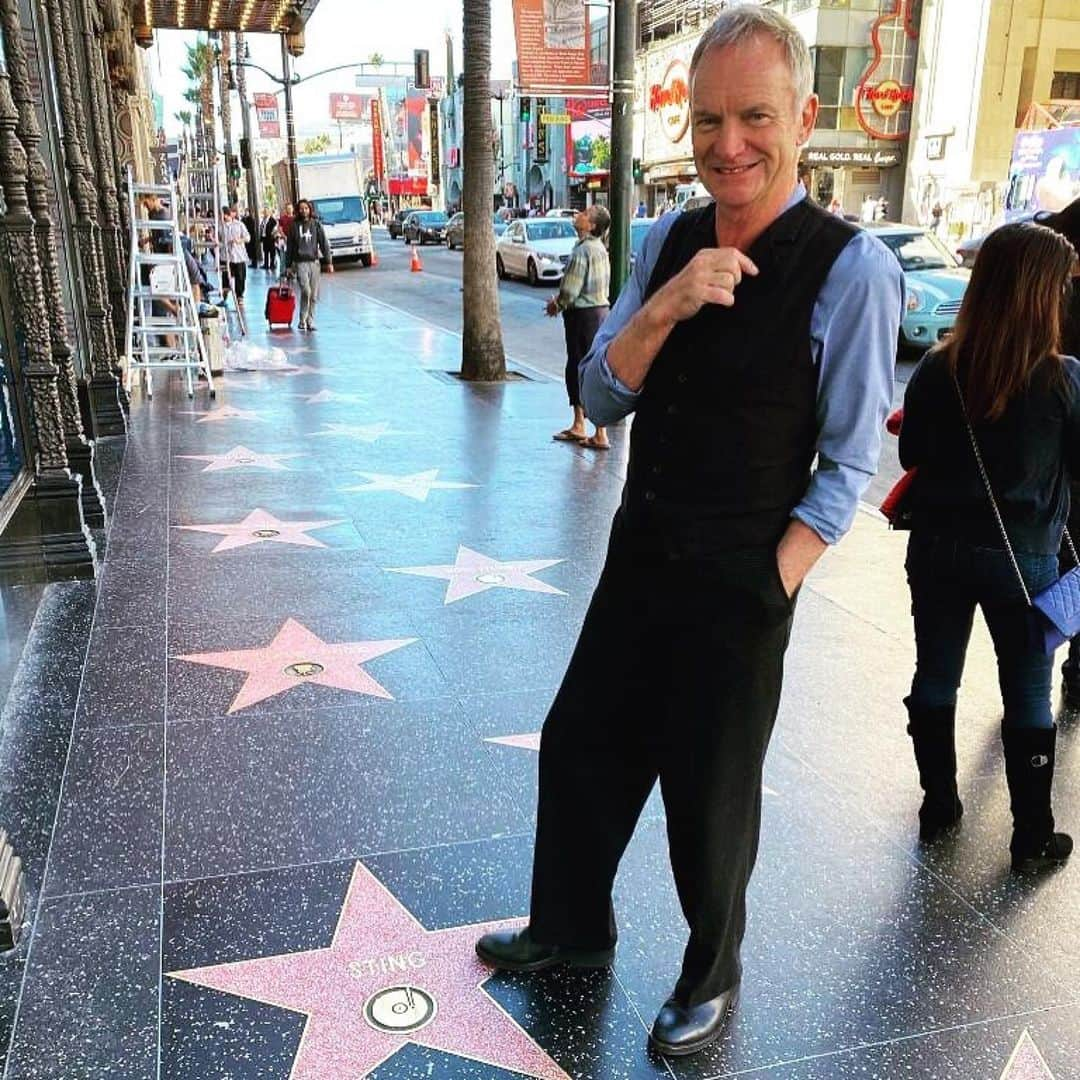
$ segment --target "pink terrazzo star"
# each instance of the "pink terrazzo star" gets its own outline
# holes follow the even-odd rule
[[[483,933],[522,926],[523,919],[428,931],[364,865],[356,863],[331,946],[327,948],[247,960],[170,973],[170,977],[306,1015],[307,1021],[290,1074],[291,1080],[335,1080],[366,1076],[409,1042],[545,1080],[570,1080],[555,1061],[481,987],[493,973],[476,959],[473,943]]]
[[[532,578],[532,574],[560,563],[563,559],[529,560],[501,562],[463,546],[459,546],[455,564],[396,568],[387,568],[392,572],[445,579],[449,582],[443,604],[448,604],[492,588],[502,588],[558,595],[566,595],[563,591],[545,582]]]
[[[240,522],[182,526],[173,526],[180,529],[215,534],[224,537],[209,554],[214,554],[237,548],[266,542],[288,544],[307,547],[324,548],[328,545],[306,534],[310,531],[340,524],[346,519],[333,519],[310,521],[286,521],[278,519],[267,511],[256,508]]]
[[[184,459],[204,461],[209,463],[201,472],[214,472],[248,467],[265,469],[273,471],[290,471],[288,466],[281,464],[283,460],[304,456],[299,453],[276,454],[270,453],[258,453],[239,444],[223,454],[207,455],[182,454],[175,456]]]
[[[485,742],[533,751],[540,751],[541,732],[530,733],[484,738]]]
[[[361,395],[346,393],[341,393],[331,390],[325,389],[315,393],[292,395],[304,401],[309,405],[332,403],[337,402],[357,404],[367,400]]]
[[[1001,1080],[1054,1080],[1053,1074],[1027,1029],[1025,1029],[1011,1055],[1001,1076]]]
[[[241,409],[228,405],[205,412],[190,410],[181,410],[182,414],[199,417],[197,423],[210,423],[221,422],[238,419],[262,421],[263,417],[258,412]]]
[[[415,638],[374,641],[326,642],[296,620],[288,617],[269,645],[261,648],[183,655],[174,658],[188,662],[245,672],[249,676],[226,712],[230,714],[287,691],[302,683],[312,683],[393,701],[392,695],[362,668],[364,663],[415,642]]]

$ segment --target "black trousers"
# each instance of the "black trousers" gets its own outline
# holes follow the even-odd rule
[[[581,364],[591,347],[593,339],[609,312],[609,307],[605,306],[582,308],[568,308],[563,312],[564,330],[567,353],[567,362],[565,372],[565,380],[570,406],[581,407],[579,373]]]
[[[231,287],[237,299],[242,300],[245,296],[247,272],[248,268],[247,263],[229,263],[229,274],[231,281]]]
[[[541,739],[539,809],[532,884],[531,933],[538,942],[594,949],[613,947],[617,935],[610,896],[618,864],[653,785],[659,780],[666,810],[670,856],[679,898],[690,932],[675,995],[687,1005],[717,996],[741,978],[740,947],[745,927],[745,894],[757,853],[761,803],[762,768],[777,711],[794,606],[780,582],[773,546],[720,552],[713,558],[675,559],[632,538],[617,513],[606,563],[565,677],[545,723]]]

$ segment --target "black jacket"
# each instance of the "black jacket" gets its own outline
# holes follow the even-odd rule
[[[308,219],[306,222],[297,217],[291,226],[287,240],[287,260],[291,267],[298,262],[319,261],[326,264],[332,263],[331,250],[322,224],[316,219]]]

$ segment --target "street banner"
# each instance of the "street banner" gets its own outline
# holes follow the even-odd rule
[[[537,110],[539,119],[536,126],[535,149],[535,163],[540,164],[547,163],[549,157],[548,136],[547,125],[544,117],[551,115],[546,112],[548,101],[544,98],[537,98]]]
[[[277,97],[272,93],[254,93],[253,98],[257,115],[260,137],[266,139],[281,138],[281,133]]]
[[[570,92],[590,85],[590,41],[588,8],[579,0],[513,0],[514,23],[518,62],[518,83],[523,94],[548,92],[556,97],[560,88]]]
[[[428,103],[429,111],[429,175],[431,184],[434,188],[440,185],[440,153],[439,130],[439,116],[438,99],[430,98]]]
[[[359,94],[345,93],[330,93],[330,119],[340,121],[360,121],[364,115],[365,109],[365,97]]]
[[[385,174],[385,165],[381,105],[378,96],[372,98],[370,103],[371,109],[373,160],[373,171],[377,182],[381,188]]]

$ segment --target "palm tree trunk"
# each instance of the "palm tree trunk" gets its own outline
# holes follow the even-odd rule
[[[226,159],[226,186],[229,205],[236,205],[238,201],[238,182],[230,170],[230,161],[233,149],[232,138],[232,125],[231,98],[229,87],[230,42],[228,33],[222,33],[220,43],[220,52],[218,60],[219,91],[223,141]]]
[[[490,92],[491,40],[490,0],[463,0],[464,88],[463,179],[463,207],[465,214],[465,244],[463,274],[463,337],[461,377],[468,380],[493,381],[506,379],[506,365],[501,330],[498,286],[495,271],[495,239],[492,224],[493,209],[494,165],[491,150],[491,115]]]

